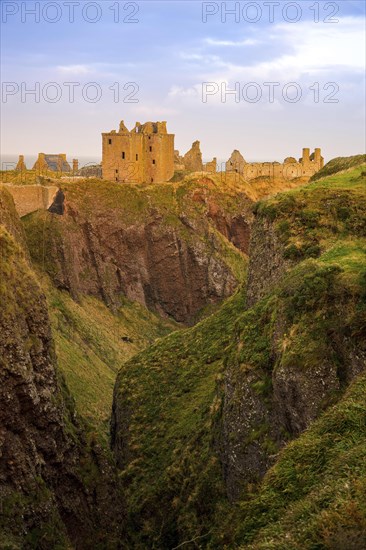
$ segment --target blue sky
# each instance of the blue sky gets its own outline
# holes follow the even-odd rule
[[[130,128],[136,121],[167,120],[169,131],[176,134],[176,147],[184,153],[195,139],[200,139],[204,157],[226,159],[235,147],[249,160],[281,160],[287,156],[300,156],[302,147],[322,147],[326,158],[360,153],[365,151],[365,2],[345,0],[336,2],[276,2],[274,6],[274,22],[270,21],[269,7],[262,2],[225,2],[228,11],[238,5],[237,22],[232,14],[223,22],[222,2],[172,1],[118,2],[120,21],[114,23],[117,2],[106,0],[99,2],[75,1],[74,22],[69,22],[69,8],[66,2],[39,2],[40,23],[23,9],[37,9],[36,2],[3,2],[1,52],[3,89],[2,104],[1,148],[3,154],[49,152],[65,152],[71,156],[100,156],[102,132],[116,128],[122,118]],[[89,83],[96,83],[102,95],[100,100],[94,103],[83,99],[82,90]],[[132,82],[138,86],[137,103],[128,103],[121,101],[133,88],[123,89],[124,84]],[[31,95],[21,98],[21,88],[33,89],[38,82],[40,87],[39,103]],[[208,81],[216,92],[202,101],[202,90]],[[113,101],[114,93],[109,88],[117,82],[121,89],[120,102]],[[70,104],[68,82],[75,83],[75,101]],[[55,82],[61,95],[59,102],[50,102],[57,89],[47,85]],[[275,82],[273,102],[269,102],[269,82]],[[83,8],[87,18],[101,17],[95,24],[82,18]],[[139,11],[129,17],[138,21],[134,23],[123,22],[135,9]],[[235,89],[237,93],[221,96],[221,90]],[[256,103],[250,101],[259,89],[262,96]],[[302,95],[298,102],[290,102],[299,89]],[[319,23],[315,21],[314,6],[319,5]],[[202,22],[205,11],[218,11],[210,15]],[[318,91],[319,102],[313,101]],[[95,87],[86,88],[92,94]]]

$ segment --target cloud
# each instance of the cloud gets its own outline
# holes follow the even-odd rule
[[[60,73],[64,74],[68,74],[76,76],[79,76],[91,74],[95,71],[94,70],[91,66],[87,65],[64,65],[62,66],[58,66],[57,69]]]
[[[172,86],[170,90],[168,95],[171,97],[195,97],[200,96],[201,92],[201,85],[196,85],[192,87],[185,88],[182,86]]]
[[[185,52],[180,52],[180,58],[186,61],[191,61],[199,63],[200,65],[204,64],[208,64],[211,66],[225,66],[224,62],[219,56],[215,55],[207,54],[203,53]]]
[[[203,72],[202,79],[229,82],[255,80],[283,80],[287,82],[300,79],[305,76],[341,78],[350,73],[359,74],[364,73],[365,61],[365,35],[363,18],[345,17],[336,24],[316,24],[310,21],[306,21],[292,25],[279,24],[274,27],[268,38],[268,51],[281,49],[286,52],[268,60],[255,63],[238,64],[232,63],[221,64],[219,71],[214,71],[220,66],[219,61],[208,74]]]
[[[344,98],[359,98],[363,92],[359,84],[360,79],[364,73],[365,59],[365,36],[363,18],[348,16],[340,19],[338,24],[316,24],[311,21],[304,21],[293,25],[281,24],[273,26],[267,36],[266,59],[258,61],[245,55],[242,64],[236,55],[236,61],[226,61],[218,55],[212,56],[201,50],[191,54],[182,54],[183,59],[196,62],[194,73],[189,75],[189,80],[170,87],[169,96],[171,100],[180,98],[189,103],[202,99],[202,83],[216,83],[217,92],[210,96],[209,102],[218,105],[222,101],[221,90],[222,83],[228,91],[234,89],[237,82],[241,84],[255,82],[263,87],[263,83],[279,82],[281,87],[276,89],[275,97],[281,94],[282,86],[290,82],[296,82],[313,97],[308,89],[317,81],[322,88],[327,82],[337,82]],[[280,104],[271,103],[270,110],[280,109]],[[236,103],[231,94],[227,104]],[[266,87],[263,93],[268,95],[269,91]]]
[[[211,46],[232,47],[252,46],[260,43],[260,41],[256,39],[247,39],[239,41],[221,40],[214,39],[210,38],[207,38],[203,41],[207,44]]]

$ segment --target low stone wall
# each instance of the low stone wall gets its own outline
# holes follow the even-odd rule
[[[20,185],[4,184],[4,185],[13,197],[16,209],[20,217],[22,217],[37,210],[43,209],[47,210],[53,203],[57,193],[60,187],[54,186],[28,185]]]

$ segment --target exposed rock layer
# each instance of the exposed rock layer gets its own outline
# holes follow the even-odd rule
[[[174,197],[170,205],[149,206],[149,194],[132,190],[118,188],[114,208],[107,208],[101,193],[91,211],[84,208],[83,199],[75,198],[68,188],[64,190],[64,216],[57,216],[41,213],[33,220],[34,226],[28,226],[29,241],[33,256],[46,268],[58,287],[69,290],[75,298],[79,293],[100,296],[110,307],[118,304],[122,295],[133,301],[137,301],[162,315],[184,323],[191,323],[202,308],[230,296],[239,282],[230,262],[236,255],[240,262],[240,252],[233,249],[228,242],[222,239],[220,233],[227,237],[240,250],[246,253],[248,249],[251,216],[249,200],[244,197],[240,199],[243,205],[231,214],[226,213],[214,198],[205,195],[206,191],[193,192],[187,199],[187,206],[178,207]],[[145,211],[134,213],[129,211],[128,192],[139,193]],[[46,239],[45,250],[39,247],[39,239]],[[109,192],[114,193],[113,184],[107,184]],[[38,232],[31,242],[33,231]]]
[[[1,497],[0,547],[36,547],[42,549],[73,546],[82,549],[93,548],[96,540],[112,547],[118,536],[114,514],[117,509],[121,514],[121,504],[117,500],[115,477],[111,466],[98,444],[88,441],[86,432],[75,416],[72,400],[58,371],[45,298],[30,267],[22,248],[4,226],[0,224],[1,274],[0,347],[0,490]],[[14,235],[21,235],[22,229],[6,192],[0,191],[1,219]],[[3,207],[8,204],[7,212]]]

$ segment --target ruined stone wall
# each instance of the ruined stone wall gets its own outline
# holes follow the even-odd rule
[[[204,165],[204,171],[207,172],[212,173],[216,173],[217,171],[217,159],[215,156],[212,161],[208,162]]]
[[[186,170],[190,172],[194,172],[203,171],[202,154],[200,148],[200,143],[197,139],[192,145],[191,149],[184,155],[183,160],[184,165]]]
[[[37,210],[44,209],[48,209],[53,203],[59,188],[55,186],[27,185],[18,185],[4,184],[4,185],[13,197],[14,202],[18,215],[22,217]]]
[[[260,177],[265,177],[291,179],[302,177],[310,177],[320,170],[324,164],[324,160],[319,149],[315,149],[314,153],[310,156],[310,150],[306,148],[303,151],[303,157],[298,161],[292,157],[287,157],[283,163],[275,162],[253,163],[247,163],[238,151],[234,151],[226,165],[226,170],[230,172],[239,172],[247,181]]]
[[[24,172],[27,169],[25,163],[24,159],[24,155],[19,155],[19,159],[16,167],[16,171]]]
[[[51,171],[59,173],[67,173],[71,172],[71,168],[67,160],[66,154],[51,154],[39,153],[37,160],[32,168],[39,174],[45,173]]]

